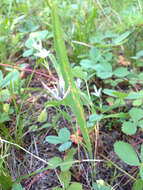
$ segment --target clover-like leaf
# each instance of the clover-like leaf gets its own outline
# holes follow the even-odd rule
[[[68,190],[82,190],[82,185],[79,183],[75,182],[73,183],[69,186]]]
[[[64,188],[67,189],[70,183],[71,179],[71,172],[69,171],[63,171],[65,172],[62,171],[59,176],[60,180],[64,185]]]
[[[134,122],[138,122],[142,117],[143,119],[143,110],[139,108],[132,108],[129,112],[129,113],[131,117]]]
[[[67,142],[70,138],[70,132],[67,128],[64,128],[60,129],[60,130],[58,134],[59,138],[64,142]]]
[[[122,131],[126,134],[128,135],[132,135],[136,133],[137,129],[137,127],[133,122],[127,121],[129,122],[124,122],[122,127]]]
[[[70,147],[72,143],[73,142],[69,141],[64,143],[57,149],[61,152],[61,151],[65,151],[70,148]]]
[[[136,124],[143,129],[143,120],[141,120]]]
[[[47,136],[45,140],[45,141],[56,145],[56,144],[60,144],[63,143],[63,140],[57,136]]]
[[[116,69],[113,74],[117,77],[121,77],[120,78],[127,76],[129,73],[130,72],[126,69],[128,68],[120,67]]]
[[[47,168],[51,169],[54,169],[59,166],[62,162],[61,158],[59,157],[55,157],[49,160],[49,167]]]
[[[140,164],[137,154],[130,144],[126,143],[122,141],[119,141],[114,144],[114,149],[115,153],[119,156],[119,158],[125,162],[127,164],[133,166],[139,166]]]

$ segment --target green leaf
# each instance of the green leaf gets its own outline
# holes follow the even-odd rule
[[[3,88],[9,86],[10,84],[11,83],[18,79],[19,77],[19,72],[15,70],[13,71],[11,71],[3,80],[1,84],[1,88]]]
[[[142,99],[137,99],[133,101],[133,106],[140,106],[142,103]]]
[[[117,97],[113,94],[117,91],[110,89],[104,89],[102,92],[107,95],[115,97]]]
[[[29,127],[29,130],[34,132],[35,131],[38,129],[38,125],[33,125]]]
[[[126,99],[130,99],[130,100],[134,99],[143,98],[143,95],[138,92],[139,93],[135,92],[130,92],[126,98]]]
[[[82,67],[77,66],[72,69],[73,76],[84,80],[87,80],[87,73],[82,70]]]
[[[111,188],[107,186],[102,186],[98,187],[100,186],[96,183],[94,183],[93,186],[94,190],[111,190]]]
[[[122,99],[126,98],[128,95],[128,94],[121,92],[115,91],[117,92],[113,92],[114,95],[119,98]]]
[[[25,51],[24,50],[23,57],[28,57],[34,54],[34,50],[33,49],[29,49]]]
[[[143,56],[143,50],[140,51],[136,53],[136,57],[138,57],[138,58]]]
[[[119,141],[115,143],[114,146],[114,150],[117,155],[118,155],[121,160],[122,160],[127,164],[133,166],[139,166],[140,164],[138,157],[135,151],[130,144],[126,143],[122,141]]]
[[[60,152],[68,150],[71,146],[72,142],[68,141],[69,142],[66,142],[59,147],[58,149]]]
[[[1,70],[0,71],[0,85],[1,83],[3,79],[3,74]],[[2,86],[0,86],[0,87],[1,87]]]
[[[141,159],[142,164],[143,162],[143,142],[141,145],[141,155],[140,153]]]
[[[0,188],[1,186],[2,190],[6,190],[11,189],[12,185],[12,180],[11,176],[0,175]]]
[[[50,169],[54,169],[59,166],[60,166],[60,165],[62,162],[61,158],[57,157],[55,157],[49,160],[49,164],[50,164],[48,168]]]
[[[64,143],[62,139],[57,136],[47,136],[45,140],[46,142],[51,143],[57,145],[55,144],[60,144]]]
[[[136,124],[143,129],[143,120],[141,120]]]
[[[9,96],[10,98],[10,93],[8,89],[3,89],[5,90],[1,90],[0,93],[0,102],[2,102],[8,100]]]
[[[115,39],[113,41],[114,44],[123,44],[125,39],[129,36],[131,32],[127,31],[128,32],[125,32]]]
[[[143,190],[143,180],[139,179],[137,179],[134,184],[132,190]]]
[[[116,69],[113,73],[116,77],[120,77],[121,78],[127,76],[129,73],[130,72],[126,69],[128,68],[120,67]]]
[[[130,122],[124,122],[122,126],[122,130],[125,134],[130,135],[132,135],[136,133],[137,129],[137,127],[134,123]]]
[[[90,156],[92,159],[92,148],[90,140],[88,131],[84,112],[83,105],[80,98],[79,94],[74,81],[74,75],[73,77],[71,66],[68,59],[66,48],[63,38],[63,32],[61,26],[62,26],[59,19],[54,1],[52,1],[52,21],[54,38],[54,42],[56,53],[57,58],[59,63],[63,79],[64,79],[65,83],[65,90],[67,91],[70,86],[70,94],[69,92],[65,101],[69,106],[71,106],[73,112],[75,116],[77,123],[78,124],[80,128],[87,148]]]
[[[4,123],[6,121],[10,121],[10,119],[8,114],[3,112],[4,113],[0,114],[0,123]]]
[[[84,59],[82,60],[81,60],[80,64],[82,69],[86,71],[87,70],[93,68],[94,62],[88,59]]]
[[[124,118],[124,119],[128,117],[128,113],[121,113],[123,112],[115,114],[111,114],[103,115],[105,116],[102,118],[107,118],[105,119],[110,118]]]
[[[69,171],[63,171],[65,172],[62,171],[59,176],[59,177],[61,181],[64,185],[64,188],[67,189],[70,183],[71,179],[71,172]]]
[[[21,184],[14,183],[12,187],[12,190],[24,190],[24,189],[21,185]]]
[[[73,148],[72,147],[70,151],[69,151],[65,160],[63,163],[64,164],[59,167],[61,167],[61,171],[65,171],[69,170],[72,166],[73,157],[76,152],[77,151]]]
[[[130,117],[131,117],[134,122],[138,122],[142,117],[143,119],[143,110],[138,108],[132,108],[129,112]]]
[[[98,77],[102,79],[106,79],[111,77],[112,75],[112,65],[110,63],[106,62],[104,63],[95,65],[94,69],[96,70],[97,74]]]
[[[140,168],[140,176],[143,181],[143,164]]]
[[[98,121],[99,122],[103,117],[103,115],[99,114],[101,115],[97,114],[92,114],[91,116],[90,114],[89,120],[90,122],[94,122]]]
[[[51,123],[45,123],[47,124],[43,124],[40,128],[40,130],[43,129],[53,126],[52,125]]]
[[[45,108],[40,114],[38,118],[38,122],[46,122],[47,120],[47,112]]]
[[[67,190],[82,190],[82,185],[79,183],[75,182],[71,184]]]
[[[63,142],[65,142],[69,140],[70,138],[70,132],[67,128],[64,128],[60,129],[60,130],[58,134],[59,138],[63,140]]]

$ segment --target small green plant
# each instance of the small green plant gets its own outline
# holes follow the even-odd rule
[[[26,40],[25,45],[25,47],[28,49],[23,53],[23,57],[30,57],[34,59],[36,58],[36,56],[43,58],[47,57],[48,53],[48,51],[47,50],[43,48],[42,41],[47,40],[51,38],[51,34],[48,34],[50,33],[46,30],[42,30],[44,31],[39,31],[30,33],[29,38]]]
[[[122,130],[125,134],[130,135],[131,135],[135,134],[137,130],[137,126],[141,127],[142,129],[143,127],[143,110],[139,108],[132,108],[132,110],[131,108],[129,112],[130,120],[128,121],[124,121],[122,126]]]
[[[9,117],[14,111],[12,107],[11,108],[9,103],[5,103],[9,98],[11,94],[10,93],[10,84],[18,80],[19,76],[19,72],[17,71],[12,71],[4,77],[3,78],[3,74],[1,70],[0,71],[0,123],[4,123],[5,121],[9,121],[10,119],[10,117]],[[9,87],[9,89],[7,88],[5,87]]]
[[[57,149],[60,151],[64,151],[68,150],[71,146],[72,142],[70,140],[70,132],[67,128],[63,128],[59,130],[58,136],[47,136],[45,140],[48,142],[56,145],[57,144],[61,144],[59,148]]]
[[[100,179],[99,180],[95,180],[97,181],[93,184],[93,189],[96,190],[111,190],[111,187],[105,184],[104,180]]]
[[[53,188],[53,190],[74,190],[75,189],[82,190],[82,185],[80,183],[74,182],[73,181],[70,185],[71,177],[71,172],[69,171],[64,171],[66,172],[61,172],[59,176],[59,178],[62,184],[63,188]]]

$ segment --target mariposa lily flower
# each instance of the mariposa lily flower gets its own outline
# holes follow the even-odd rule
[[[47,86],[43,81],[42,84],[43,85],[45,89],[47,89],[51,96],[55,99],[60,101],[61,100],[66,98],[66,97],[70,92],[70,86],[66,92],[65,89],[65,83],[62,76],[61,78],[60,76],[59,81],[57,84],[57,87],[55,84],[53,89],[52,89]]]
[[[50,51],[48,51],[42,47],[42,41],[40,40],[37,41],[39,42],[34,41],[33,46],[38,52],[34,54],[36,56],[41,58],[45,58],[48,57],[49,53],[50,55]]]
[[[100,97],[102,88],[97,89],[97,88],[94,84],[93,88],[94,86],[94,92],[91,94],[97,97]]]

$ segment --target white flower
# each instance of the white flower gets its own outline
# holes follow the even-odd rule
[[[94,96],[99,97],[100,97],[102,88],[99,88],[97,91],[97,88],[94,84],[93,88],[94,86],[94,92],[90,94],[96,95]]]
[[[38,42],[34,41],[33,45],[33,49],[34,48],[40,52],[33,54],[36,56],[41,58],[45,58],[49,55],[50,51],[48,51],[42,47],[42,43],[41,40],[38,40]]]
[[[60,77],[59,81],[56,87],[55,84],[53,89],[49,88],[43,81],[42,83],[45,89],[47,89],[51,96],[57,100],[61,100],[65,98],[70,92],[70,86],[66,92],[65,91],[65,83],[63,79],[63,77]]]

